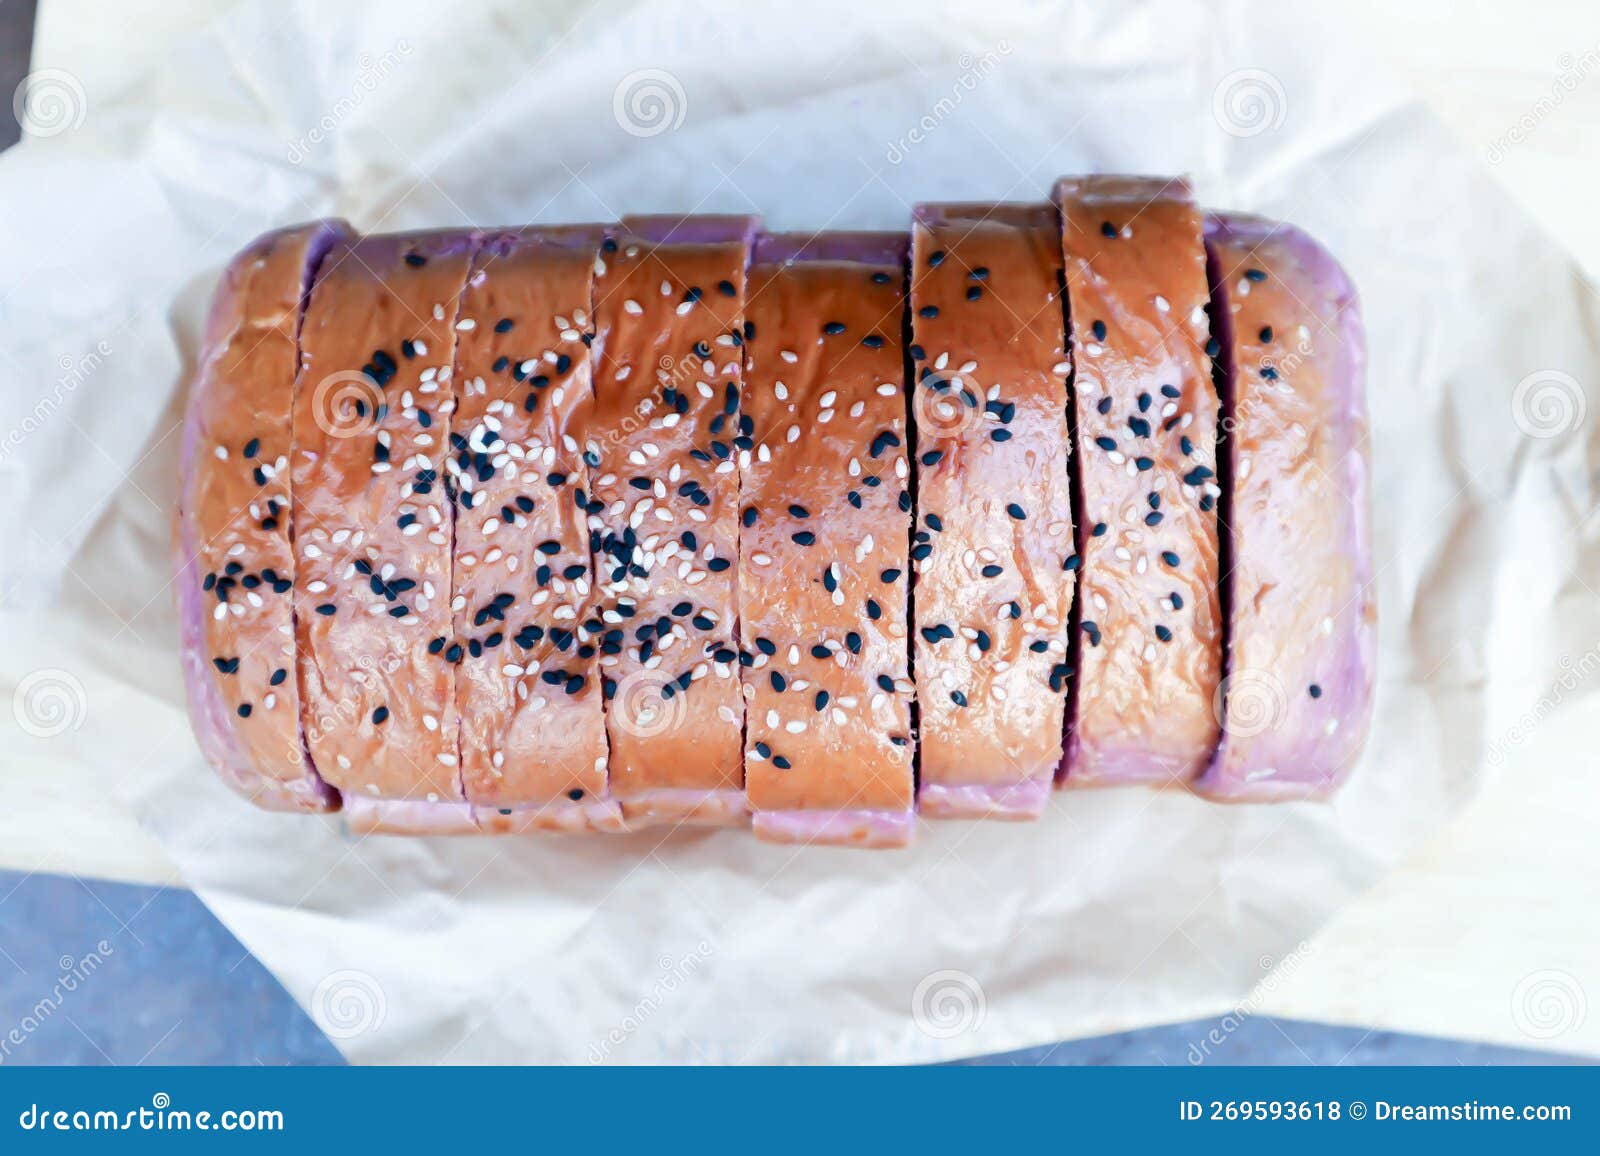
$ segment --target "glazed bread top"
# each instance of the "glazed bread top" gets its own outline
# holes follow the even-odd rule
[[[452,382],[458,399],[446,464],[451,485],[460,495],[455,531],[452,645],[461,647],[457,684],[462,776],[467,799],[484,807],[523,807],[604,797],[607,755],[598,654],[601,626],[595,601],[587,525],[589,469],[585,454],[593,408],[588,344],[594,257],[603,234],[598,226],[506,232],[486,238],[475,255],[462,299]]]
[[[904,234],[825,234],[761,237],[750,274],[743,411],[753,446],[741,452],[740,573],[747,790],[759,826],[765,812],[834,812],[854,815],[856,839],[905,840],[913,807],[913,743],[907,666],[909,479],[903,375]],[[814,822],[813,838],[827,834]]]
[[[1069,783],[1141,782],[1159,785],[1188,783],[1210,759],[1219,731],[1215,700],[1221,665],[1216,468],[1217,399],[1208,349],[1208,292],[1200,214],[1184,182],[1112,176],[1066,179],[1057,185],[1070,312],[1077,436],[1083,505],[1077,712],[1068,746],[1065,773]]]
[[[723,821],[742,815],[742,711],[737,662],[737,450],[745,271],[754,221],[741,218],[687,221],[679,234],[676,220],[630,220],[603,246],[595,288],[593,484],[596,571],[608,634],[602,647],[612,791],[635,819]]]
[[[1060,246],[1055,212],[1050,205],[927,205],[916,210],[911,274],[913,406],[916,429],[918,515],[913,556],[917,577],[916,673],[921,718],[923,799],[952,813],[1038,813],[1061,759],[1070,613],[1075,573],[1063,313],[1059,292]]]
[[[364,238],[335,244],[323,262],[307,308],[302,334],[302,365],[293,403],[297,644],[308,748],[321,775],[340,789],[385,800],[461,800],[455,694],[456,648],[451,613],[453,510],[443,464],[450,442],[454,404],[452,374],[459,303],[475,241],[470,233],[442,232]]]
[[[301,735],[301,701],[296,676],[292,589],[297,566],[290,542],[292,499],[290,413],[303,302],[314,272],[329,248],[350,235],[342,222],[323,221],[264,235],[231,261],[214,298],[204,335],[204,354],[190,398],[182,455],[184,470],[178,526],[178,595],[182,609],[186,684],[191,713],[205,753],[233,787],[271,809],[324,810],[337,806],[338,796],[321,781],[305,753]]]

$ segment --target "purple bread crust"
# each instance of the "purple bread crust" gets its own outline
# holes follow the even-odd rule
[[[919,795],[919,811],[924,817],[942,819],[991,819],[1021,821],[1037,819],[1043,811],[1053,786],[1055,769],[1052,765],[1043,775],[1007,784],[924,784]]]
[[[910,844],[916,815],[910,811],[901,812],[868,810],[774,810],[755,813],[752,826],[754,834],[763,841],[782,844],[811,844],[869,848],[899,848]]]
[[[905,265],[910,243],[909,234],[892,232],[845,232],[803,233],[762,233],[755,241],[752,264],[790,263],[798,260],[813,261],[849,261],[877,265]]]
[[[230,787],[264,810],[326,812],[340,809],[340,794],[320,778],[302,742],[300,774],[286,778],[264,773],[240,739],[236,718],[223,701],[211,670],[206,643],[206,604],[202,596],[198,560],[201,540],[187,495],[188,479],[194,476],[200,437],[199,410],[206,392],[214,386],[208,376],[210,349],[203,349],[188,405],[180,448],[180,477],[184,479],[185,500],[180,508],[176,538],[176,579],[182,668],[190,717],[200,748],[221,779]],[[257,254],[304,230],[311,233],[301,280],[301,311],[317,268],[332,245],[350,231],[342,220],[324,220],[297,227],[272,231],[256,239],[230,262],[230,270],[252,262]],[[211,310],[213,320],[225,315],[228,278],[225,274]],[[226,340],[207,326],[207,341]],[[291,395],[286,381],[285,400]]]
[[[754,216],[728,215],[684,216],[668,214],[623,216],[620,227],[621,233],[642,239],[653,244],[713,244],[742,241],[747,247],[752,244],[760,227],[760,219]]]
[[[1374,702],[1376,638],[1375,614],[1371,613],[1370,470],[1366,447],[1365,334],[1357,291],[1341,264],[1317,240],[1294,226],[1246,214],[1210,214],[1207,219],[1206,238],[1214,299],[1213,318],[1228,361],[1224,403],[1231,409],[1237,387],[1229,284],[1221,274],[1217,244],[1243,245],[1263,255],[1262,265],[1280,266],[1271,256],[1276,249],[1304,279],[1304,289],[1295,295],[1304,301],[1331,300],[1337,310],[1337,337],[1326,371],[1330,400],[1323,418],[1336,441],[1337,478],[1343,481],[1346,506],[1344,553],[1351,559],[1354,592],[1326,613],[1333,626],[1328,642],[1316,651],[1320,699],[1309,699],[1293,681],[1287,687],[1289,705],[1282,723],[1257,735],[1231,734],[1225,726],[1215,756],[1194,787],[1200,793],[1217,801],[1268,802],[1325,797],[1341,784],[1359,757],[1368,733]],[[1235,639],[1242,627],[1236,607],[1228,628]],[[1224,677],[1232,672],[1232,644],[1225,658]],[[1336,724],[1330,733],[1321,718]]]

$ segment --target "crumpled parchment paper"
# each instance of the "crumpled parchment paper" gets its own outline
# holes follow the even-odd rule
[[[29,103],[31,140],[0,159],[6,258],[0,278],[0,694],[0,836],[43,868],[93,872],[101,827],[78,818],[107,791],[129,802],[190,884],[356,1061],[901,1061],[993,1051],[1244,1007],[1303,967],[1314,931],[1515,764],[1527,740],[1588,705],[1600,659],[1600,562],[1593,519],[1596,440],[1587,391],[1600,360],[1595,300],[1569,263],[1423,109],[1343,47],[1337,28],[1280,6],[664,2],[659,4],[315,3],[243,2],[191,36],[157,69],[110,91],[64,72]],[[205,302],[223,261],[261,229],[335,213],[365,229],[610,219],[625,211],[760,211],[772,228],[902,228],[916,199],[1040,199],[1061,172],[1189,172],[1204,203],[1292,219],[1331,246],[1362,289],[1369,333],[1382,681],[1365,763],[1334,803],[1235,809],[1140,791],[1061,793],[1037,825],[921,824],[915,848],[899,855],[787,849],[724,833],[506,840],[348,840],[335,821],[256,813],[214,782],[189,737],[179,682],[169,549],[181,400]],[[1582,1021],[1583,978],[1557,968],[1556,1013]],[[1524,992],[1511,977],[1511,1015],[1549,1015],[1550,986]],[[1579,733],[1552,757],[1583,758]]]

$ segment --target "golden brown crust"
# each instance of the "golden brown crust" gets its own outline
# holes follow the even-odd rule
[[[1061,757],[1074,551],[1063,312],[1059,294],[1060,249],[1056,215],[1051,206],[920,206],[914,230],[911,291],[918,509],[915,539],[916,676],[920,714],[922,810],[932,815],[1028,817],[1042,809]]]
[[[387,800],[460,801],[451,611],[452,510],[443,471],[454,403],[451,382],[458,305],[475,240],[468,232],[368,237],[330,251],[313,289],[302,332],[302,367],[294,403],[295,541],[299,564],[295,593],[303,715],[309,748],[323,776],[346,792]]]
[[[759,835],[806,841],[885,844],[885,830],[908,836],[914,789],[907,632],[909,478],[903,375],[904,235],[828,234],[810,241],[764,236],[750,274],[744,406],[753,447],[741,454],[740,571],[747,788]],[[812,821],[763,822],[770,812],[804,812]]]
[[[1218,404],[1208,354],[1208,295],[1200,214],[1183,182],[1112,176],[1067,179],[1057,185],[1071,320],[1078,445],[1083,498],[1077,717],[1072,724],[1065,771],[1067,785],[1138,782],[1162,785],[1190,782],[1212,756],[1219,730],[1213,702],[1220,671],[1215,455]]]
[[[729,823],[743,818],[741,715],[736,649],[737,475],[734,447],[742,369],[740,339],[749,224],[728,232],[728,240],[657,242],[654,222],[639,222],[602,248],[595,285],[593,485],[596,575],[608,634],[602,645],[611,789],[632,825],[656,821]]]
[[[456,520],[453,595],[454,641],[465,648],[457,676],[462,776],[468,800],[485,808],[591,802],[606,795],[606,745],[586,515],[589,472],[582,453],[593,408],[588,345],[594,257],[602,236],[598,228],[504,234],[487,238],[475,256],[462,303],[453,378],[457,403],[448,473],[461,496]]]
[[[180,500],[178,590],[191,711],[204,751],[226,781],[261,805],[275,809],[326,810],[338,807],[338,796],[323,784],[305,753],[301,737],[291,593],[295,562],[290,543],[291,478],[289,413],[297,361],[298,323],[310,276],[329,245],[349,232],[342,222],[318,222],[260,237],[231,262],[213,300],[185,429],[183,458],[186,471]]]

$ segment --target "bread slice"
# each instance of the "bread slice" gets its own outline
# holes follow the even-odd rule
[[[1187,785],[1206,766],[1218,740],[1219,722],[1214,706],[1221,665],[1216,460],[1218,400],[1211,373],[1208,295],[1200,213],[1182,180],[1092,175],[1058,182],[1055,195],[1063,217],[1062,239],[1070,318],[1077,445],[1082,496],[1076,714],[1071,721],[1063,770],[1067,786],[1114,784]]]
[[[183,666],[190,713],[203,751],[225,782],[261,807],[277,810],[325,811],[338,809],[339,795],[320,778],[302,740],[291,592],[297,567],[290,539],[292,505],[290,419],[303,301],[319,264],[331,248],[351,236],[343,221],[320,221],[258,237],[231,261],[213,298],[184,426],[175,583],[181,623]]]
[[[486,237],[475,254],[461,305],[452,385],[457,399],[446,471],[459,497],[455,527],[452,643],[463,648],[456,685],[463,785],[479,825],[495,831],[621,829],[621,810],[607,792],[607,752],[598,646],[600,626],[588,537],[589,467],[584,455],[593,409],[589,349],[593,269],[604,228],[578,226],[502,232]]]
[[[914,823],[913,741],[908,643],[910,480],[903,378],[906,236],[902,234],[763,235],[757,244],[749,282],[743,422],[752,446],[740,451],[740,636],[746,716],[746,781],[756,836],[774,842],[896,847],[909,841]]]
[[[605,632],[601,642],[611,790],[631,828],[661,823],[733,824],[747,819],[742,776],[742,711],[737,662],[738,453],[745,273],[755,224],[751,218],[631,218],[602,247],[595,284],[594,424],[591,436],[593,550]]]
[[[1373,705],[1376,618],[1368,525],[1370,471],[1364,391],[1365,343],[1359,301],[1348,276],[1324,247],[1295,227],[1247,215],[1212,215],[1206,224],[1214,311],[1226,384],[1225,499],[1229,654],[1222,686],[1223,734],[1216,757],[1196,785],[1200,793],[1226,801],[1261,801],[1324,796],[1344,781],[1364,745]]]
[[[1068,644],[1075,573],[1063,306],[1059,293],[1061,254],[1057,216],[1051,205],[919,205],[914,216],[911,298],[917,506],[914,546],[915,664],[921,743],[920,810],[933,818],[1035,818],[1045,805],[1061,758],[1065,698],[1069,683]]]
[[[352,829],[473,829],[461,789],[455,685],[457,665],[450,606],[454,509],[443,465],[451,437],[454,400],[451,380],[459,302],[477,238],[472,232],[439,232],[367,237],[335,244],[321,266],[303,322],[301,368],[293,405],[294,542],[298,563],[294,589],[302,709],[308,746],[322,776],[341,790]]]

